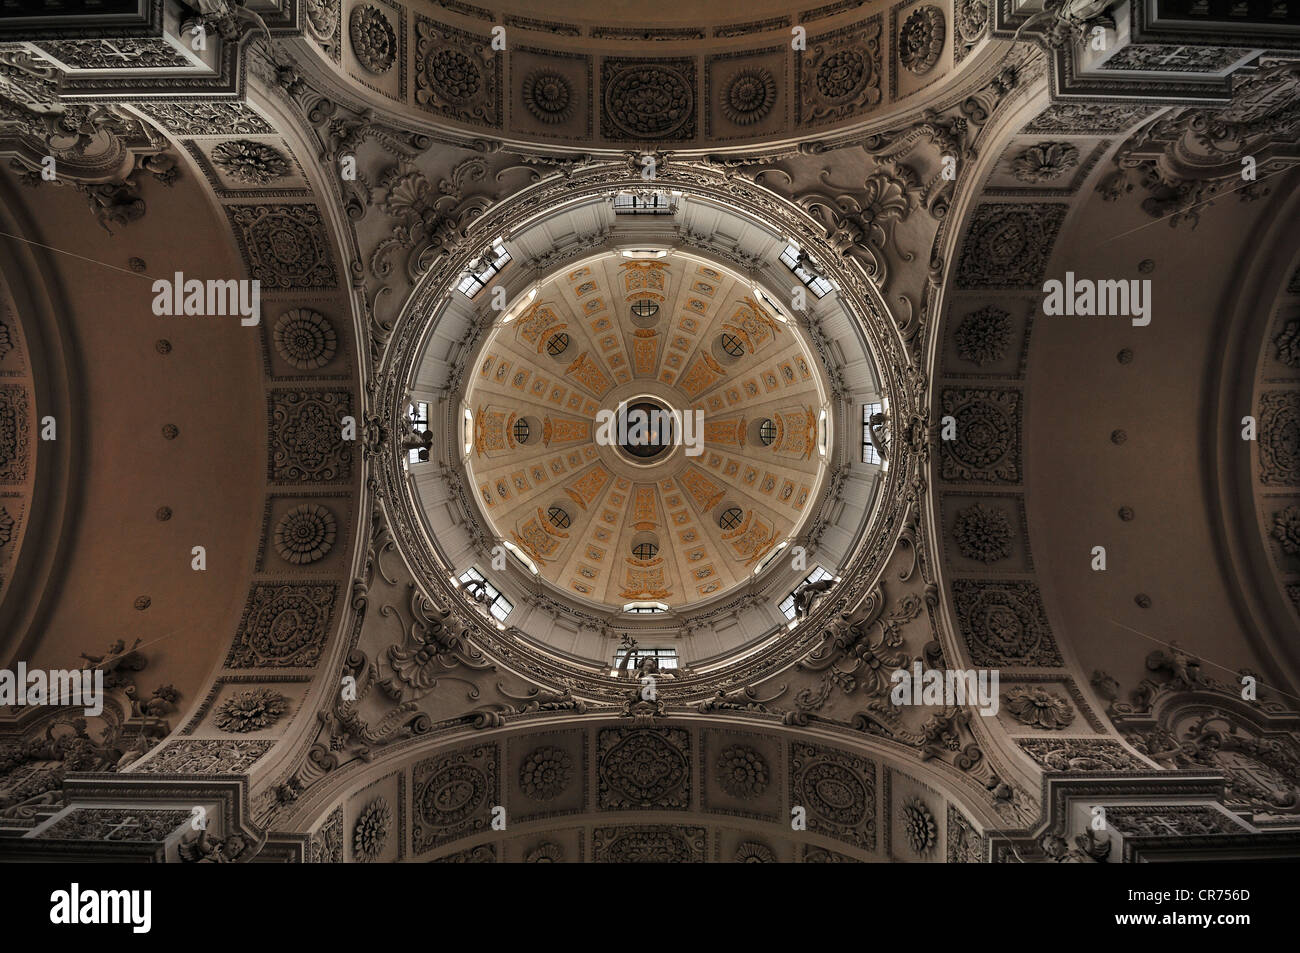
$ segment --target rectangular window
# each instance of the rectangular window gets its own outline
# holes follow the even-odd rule
[[[795,589],[789,596],[779,604],[779,608],[788,620],[794,621],[796,617],[794,594],[801,586],[807,583],[816,582],[832,577],[832,574],[818,564],[813,570]]]
[[[819,300],[835,288],[828,280],[805,267],[805,262],[815,267],[816,263],[810,256],[805,256],[801,261],[799,248],[790,243],[780,255],[780,261],[786,265],[814,294]]]
[[[504,622],[507,617],[513,609],[513,605],[499,590],[486,580],[482,573],[476,567],[472,567],[459,576],[459,580],[470,592],[478,589],[480,585],[486,593],[487,597],[484,604],[488,605],[490,613],[499,621]]]
[[[671,214],[674,210],[669,194],[662,192],[655,191],[636,193],[629,192],[623,193],[617,193],[614,198],[614,210],[616,214]]]
[[[775,304],[767,294],[760,290],[756,289],[759,296],[763,304],[779,318],[785,321],[783,313],[779,307]]]
[[[869,424],[870,419],[872,415],[881,411],[882,403],[877,402],[864,404],[863,409],[863,448],[862,463],[880,465],[882,460],[874,443]]]
[[[428,431],[428,402],[417,402],[408,405],[408,416],[413,432],[423,433]],[[413,464],[421,462],[419,449],[408,450],[408,463]]]
[[[472,268],[461,280],[457,287],[459,291],[472,299],[507,264],[511,261],[511,256],[498,241],[493,247],[490,253],[482,259],[476,268]]]
[[[641,659],[647,657],[656,657],[660,670],[674,670],[678,668],[677,650],[673,648],[646,648],[638,647],[631,650],[631,658],[626,670],[635,670]],[[615,654],[614,669],[618,670],[622,669],[623,661],[628,654],[628,649],[618,649]]]

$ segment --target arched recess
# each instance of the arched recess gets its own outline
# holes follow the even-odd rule
[[[584,6],[555,12],[445,4],[410,11],[364,0],[319,3],[312,0],[301,35],[284,41],[295,65],[338,99],[366,101],[385,122],[548,149],[615,150],[647,147],[679,150],[779,148],[814,129],[823,137],[848,142],[923,106],[967,82],[994,58],[990,5],[970,0],[944,1],[886,11],[855,5],[824,5],[800,12],[771,5],[765,12],[747,11],[739,21],[725,11],[656,9],[644,23],[613,25],[607,11]],[[647,14],[638,11],[627,16],[633,23]]]
[[[72,464],[74,442],[65,426],[64,440],[41,440],[42,418],[68,422],[83,399],[77,388],[82,375],[68,334],[66,304],[47,278],[52,272],[46,251],[12,238],[0,245],[1,323],[0,368],[4,373],[6,427],[4,493],[4,548],[0,556],[0,631],[5,634],[0,653],[5,658],[29,657],[50,605],[61,590],[60,572],[80,501]],[[3,230],[10,235],[30,234],[32,223],[23,220],[25,208],[5,181]]]
[[[5,271],[12,261],[33,260],[17,311],[38,314],[37,295],[48,285],[66,329],[61,343],[53,320],[23,330],[36,358],[38,414],[57,417],[60,438],[39,448],[47,462],[36,502],[53,510],[56,495],[85,504],[79,522],[53,514],[41,529],[42,547],[22,554],[32,606],[5,601],[0,612],[33,620],[0,631],[24,642],[4,645],[5,658],[58,669],[84,664],[106,672],[106,714],[81,730],[27,713],[0,726],[0,734],[26,752],[3,777],[3,823],[22,832],[60,823],[58,789],[75,801],[71,772],[114,770],[147,786],[152,776],[240,772],[289,756],[314,715],[303,701],[343,652],[353,622],[347,590],[366,551],[360,488],[364,480],[361,320],[351,293],[346,211],[295,116],[255,79],[246,102],[147,100],[106,108],[90,134],[118,166],[85,170],[71,161],[52,184],[22,177],[34,190],[17,193],[6,175]],[[159,315],[152,282],[183,279],[260,282],[260,313],[248,323],[232,313]],[[76,587],[38,580],[38,557],[79,581]],[[248,740],[254,710],[262,735]],[[60,395],[56,385],[66,382],[80,392]],[[41,617],[36,596],[55,607]],[[86,212],[84,196],[103,198]],[[31,167],[31,148],[16,154]]]
[[[828,729],[795,732],[776,723],[733,717],[676,717],[650,723],[597,715],[554,714],[498,728],[482,725],[399,743],[332,776],[278,821],[282,839],[299,838],[305,853],[315,862],[444,861],[905,862],[983,862],[988,854],[983,829],[996,822],[966,775],[940,762],[918,763],[900,746]]]
[[[36,303],[46,288],[58,319],[40,320],[26,333],[41,348],[33,352],[38,391],[31,433],[46,458],[39,489],[79,505],[75,518],[55,518],[23,543],[39,540],[41,559],[57,559],[58,576],[31,582],[26,622],[5,628],[5,636],[24,641],[7,645],[8,659],[47,668],[76,667],[87,656],[100,660],[127,652],[136,640],[150,643],[151,670],[138,687],[143,700],[173,714],[201,698],[203,678],[238,615],[229,607],[256,544],[256,506],[245,493],[254,477],[237,462],[265,444],[261,404],[247,384],[259,380],[251,330],[239,326],[239,317],[161,316],[153,310],[155,277],[240,274],[202,183],[176,174],[147,173],[143,165],[165,156],[165,144],[153,141],[138,155],[116,138],[134,126],[125,120],[93,133],[114,146],[138,190],[128,219],[95,216],[109,206],[85,202],[101,185],[69,163],[62,177],[7,194],[13,216],[5,244],[13,262],[33,255],[21,292]],[[204,235],[187,244],[174,241],[186,222]],[[193,547],[202,545],[210,556],[203,570],[193,568]],[[17,164],[6,171],[6,189],[26,171]],[[87,630],[84,619],[93,614],[98,624]]]
[[[34,707],[6,714],[0,733],[17,754],[0,780],[3,824],[22,832],[57,812],[71,773],[109,770],[136,758],[168,734],[208,690],[208,679],[238,622],[240,595],[257,546],[258,504],[248,488],[261,477],[233,461],[256,459],[266,440],[259,396],[260,363],[238,318],[162,317],[153,310],[152,267],[165,274],[239,276],[230,245],[201,184],[160,163],[166,144],[152,140],[139,155],[114,138],[138,127],[113,111],[110,123],[92,134],[137,178],[126,218],[96,215],[114,207],[113,201],[91,202],[125,186],[108,187],[70,161],[61,180],[34,182],[17,163],[5,171],[5,281],[22,283],[14,290],[36,387],[30,427],[38,489],[15,580],[23,583],[3,605],[4,665],[53,670],[100,669],[105,675],[105,712],[79,727],[66,711],[51,719]],[[202,235],[185,244],[174,237],[188,226]],[[194,547],[203,547],[206,568],[196,570]]]
[[[1222,764],[1159,758],[1129,730],[1129,715],[1158,684],[1172,696],[1192,683],[1178,680],[1185,667],[1219,678],[1224,695],[1247,673],[1261,686],[1248,708],[1284,730],[1294,688],[1288,668],[1290,623],[1284,601],[1286,571],[1252,485],[1264,448],[1241,439],[1244,414],[1266,415],[1257,392],[1294,389],[1294,373],[1278,363],[1277,340],[1293,317],[1287,286],[1294,265],[1295,239],[1282,226],[1295,202],[1294,171],[1266,118],[1278,117],[1295,72],[1267,62],[1238,76],[1230,111],[1143,102],[1052,104],[1043,89],[1002,118],[956,197],[937,253],[946,269],[931,352],[934,418],[956,424],[952,439],[938,438],[931,468],[930,525],[943,583],[943,609],[961,664],[1001,671],[1005,707],[997,720],[977,720],[980,737],[1044,783],[1044,830],[994,857],[1122,856],[1118,846],[1087,842],[1086,808],[1119,796],[1126,784],[1089,780],[1091,772],[1129,773],[1131,795],[1178,802],[1162,821],[1157,806],[1134,807],[1132,831],[1175,838],[1185,814],[1249,838],[1259,832],[1236,818],[1209,776]],[[1046,280],[1068,281],[1067,274],[1086,281],[1118,279],[1148,287],[1149,324],[1137,310],[1102,316],[1045,313]],[[1269,182],[1241,185],[1233,137],[1246,137]],[[1201,268],[1206,233],[1226,248],[1223,267]],[[1209,141],[1200,131],[1227,118],[1228,139]],[[1286,456],[1287,423],[1275,420],[1270,434]],[[1273,208],[1256,200],[1266,189],[1284,196]]]
[[[1238,588],[1245,633],[1257,643],[1268,682],[1294,686],[1300,683],[1300,646],[1293,637],[1300,615],[1300,471],[1294,466],[1296,389],[1300,379],[1300,360],[1292,350],[1300,297],[1300,262],[1292,224],[1300,204],[1300,190],[1292,187],[1281,200],[1270,204],[1250,230],[1251,239],[1243,244],[1240,274],[1225,297],[1234,331],[1223,343],[1220,366],[1212,369],[1211,453],[1206,462],[1217,497],[1225,569],[1232,573]],[[1294,176],[1288,175],[1276,187],[1280,193]]]
[[[285,89],[266,76],[265,50],[246,50],[251,61],[244,102],[206,102],[197,110],[175,100],[141,101],[131,106],[172,141],[184,172],[203,187],[221,234],[245,275],[261,282],[261,321],[245,330],[259,375],[249,388],[259,408],[249,416],[258,422],[256,504],[256,535],[235,602],[237,615],[200,696],[191,699],[171,736],[129,769],[147,784],[149,775],[247,773],[261,778],[295,755],[314,726],[314,708],[360,621],[349,598],[350,584],[364,560],[370,531],[363,489],[369,469],[368,454],[385,436],[367,427],[365,313],[351,286],[358,254],[339,175],[322,161],[323,147]],[[270,718],[249,720],[249,712],[264,712],[269,703]]]

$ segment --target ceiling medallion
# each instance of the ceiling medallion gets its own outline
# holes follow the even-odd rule
[[[928,806],[919,798],[913,797],[904,802],[901,813],[906,840],[914,853],[924,854],[938,843],[937,826],[933,815]]]
[[[905,20],[899,35],[899,61],[907,69],[917,75],[925,74],[935,66],[943,50],[945,34],[944,16],[937,6],[925,5],[912,12]]]
[[[328,364],[337,351],[337,334],[332,324],[322,315],[310,309],[293,309],[280,316],[273,330],[273,338],[277,351],[283,359],[299,370],[314,370]]]
[[[553,746],[545,746],[535,750],[527,757],[520,770],[519,781],[520,789],[525,796],[537,801],[551,801],[564,792],[574,775],[572,760],[566,752]]]
[[[722,97],[721,106],[724,116],[736,125],[749,125],[759,122],[768,116],[774,106],[777,95],[777,83],[771,71],[764,67],[749,67],[736,72],[727,82]]]
[[[866,86],[873,74],[872,67],[865,53],[846,47],[833,53],[820,65],[816,75],[816,88],[829,101],[836,102],[854,97]]]
[[[546,124],[560,124],[572,117],[574,110],[574,102],[571,85],[568,79],[556,71],[543,69],[534,71],[525,78],[522,90],[524,104],[533,117]]]
[[[392,811],[387,800],[382,796],[371,801],[362,811],[356,822],[353,838],[353,854],[360,862],[371,862],[377,859],[384,849],[392,822]]]
[[[277,525],[274,535],[274,541],[278,554],[287,562],[297,565],[306,565],[322,559],[332,548],[337,535],[337,522],[332,512],[325,507],[313,504],[301,504],[283,516]]]
[[[1020,181],[1032,184],[1044,183],[1058,178],[1076,167],[1079,161],[1079,152],[1076,146],[1065,142],[1044,142],[1029,147],[1013,160],[1012,167],[1013,175]]]
[[[354,8],[349,18],[349,34],[355,56],[362,66],[372,73],[381,74],[390,70],[396,61],[397,40],[394,30],[383,12],[373,5],[366,4]]]
[[[647,64],[625,65],[614,74],[605,85],[605,108],[607,117],[624,135],[636,139],[651,139],[670,138],[681,131],[694,116],[694,94],[685,77],[675,69]]]
[[[981,366],[995,363],[1003,358],[1011,342],[1012,332],[1011,316],[1008,312],[994,306],[987,306],[964,317],[955,333],[955,342],[958,354],[962,359]]]
[[[214,166],[230,179],[247,184],[269,184],[290,174],[291,168],[288,160],[277,150],[268,144],[249,140],[231,140],[219,144],[213,149],[210,157]]]
[[[482,86],[482,76],[478,67],[469,56],[459,50],[444,48],[432,53],[426,60],[429,75],[440,94],[450,102],[459,104],[468,102],[477,94]]]

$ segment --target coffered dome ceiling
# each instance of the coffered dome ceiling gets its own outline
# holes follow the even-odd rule
[[[687,608],[723,596],[751,578],[764,555],[796,535],[811,511],[826,470],[829,420],[826,387],[819,363],[772,297],[735,272],[674,250],[663,258],[631,259],[610,251],[556,271],[504,314],[484,343],[464,398],[470,435],[466,464],[475,496],[495,534],[523,551],[546,583],[586,602],[614,610],[640,600]],[[687,414],[698,410],[702,433],[687,419],[675,444],[629,447],[608,443],[598,415],[615,413],[620,405]]]

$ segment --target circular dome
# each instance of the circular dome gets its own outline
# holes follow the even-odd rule
[[[472,494],[491,535],[526,554],[545,584],[584,605],[618,612],[631,601],[653,600],[677,610],[720,599],[750,581],[766,555],[797,534],[811,512],[827,468],[823,437],[828,390],[822,372],[798,329],[747,277],[679,249],[651,261],[605,251],[552,273],[526,298],[501,315],[485,338],[463,397],[472,435],[464,462]],[[634,305],[655,302],[660,320],[649,328],[638,325]],[[551,344],[561,335],[568,342],[558,362]],[[718,341],[726,341],[725,364],[714,355]],[[568,516],[558,524],[551,514],[558,508]],[[764,438],[754,439],[755,422],[761,422]]]
[[[909,358],[878,292],[860,268],[848,266],[809,217],[707,164],[674,163],[660,169],[655,214],[625,203],[627,164],[601,161],[538,183],[510,203],[477,217],[471,235],[437,258],[394,321],[376,403],[378,416],[404,433],[395,453],[378,453],[377,492],[392,511],[393,542],[417,573],[432,605],[455,615],[493,664],[530,672],[591,699],[623,699],[623,681],[610,669],[625,638],[678,656],[674,693],[712,695],[719,680],[751,684],[821,637],[823,624],[879,577],[908,500],[900,490],[918,458],[912,440],[894,440],[887,463],[861,460],[858,423],[864,405],[887,401],[890,419],[917,428],[916,392],[902,377]],[[651,460],[634,459],[618,441],[618,409],[640,401],[679,415],[667,430],[681,438]],[[841,579],[797,624],[791,624],[790,595],[818,571]],[[409,420],[426,411],[437,463],[408,460]],[[799,274],[787,261],[795,252],[816,262],[824,279],[804,297],[789,291]],[[482,577],[491,585],[489,605],[468,600],[464,580]],[[660,306],[648,328],[633,321],[632,303],[649,298]],[[738,335],[744,347],[733,357],[719,344],[724,332]],[[547,354],[547,343],[562,332],[569,343],[559,356]],[[513,421],[528,421],[529,440],[515,442]],[[773,442],[761,443],[765,419]]]

